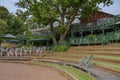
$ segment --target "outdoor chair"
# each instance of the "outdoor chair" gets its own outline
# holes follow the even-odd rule
[[[79,65],[82,66],[86,66],[86,67],[90,66],[91,63],[94,57],[95,56],[91,55],[89,56],[85,56],[80,60]]]

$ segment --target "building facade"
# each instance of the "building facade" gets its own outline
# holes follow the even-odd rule
[[[81,45],[88,44],[86,45],[95,44],[106,44],[112,42],[119,42],[120,38],[120,15],[116,15],[116,16],[106,13],[99,11],[95,13],[91,16],[93,17],[86,18],[82,18],[80,19],[81,23],[73,24],[71,25],[71,29],[69,33],[69,37],[67,37],[67,41],[69,41],[68,43],[71,45]]]

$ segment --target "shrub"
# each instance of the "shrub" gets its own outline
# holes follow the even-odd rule
[[[57,46],[59,45],[55,46],[51,49],[54,51],[59,51],[57,52],[66,51],[69,49],[69,46],[63,45]]]
[[[88,35],[87,38],[91,41],[93,41],[94,40],[96,36],[94,35]]]

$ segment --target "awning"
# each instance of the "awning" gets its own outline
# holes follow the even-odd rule
[[[20,42],[22,41],[18,40],[12,39],[14,40],[10,40],[7,42],[12,43],[22,43]]]
[[[16,35],[16,40],[18,40],[22,41],[26,40],[26,36],[22,35],[18,35],[17,37]]]
[[[12,39],[17,38],[13,35],[11,34],[7,34],[4,36],[0,37],[0,38],[7,39]]]
[[[28,40],[30,41],[48,41],[50,39],[44,38],[34,38],[32,39]]]

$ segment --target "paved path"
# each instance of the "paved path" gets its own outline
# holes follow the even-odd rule
[[[51,68],[40,66],[40,67],[32,65],[19,64],[11,63],[0,63],[0,80],[68,80],[60,74],[60,73],[55,70]]]
[[[96,78],[98,80],[120,80],[120,76],[113,74],[109,72],[105,71],[101,69],[96,68],[95,66],[89,67],[85,67],[78,65],[80,64],[74,63],[62,62],[58,60],[51,60],[47,59],[49,60],[45,59],[38,59],[35,61],[42,61],[47,62],[51,62],[63,65],[67,65],[75,67],[84,71],[90,74]]]

